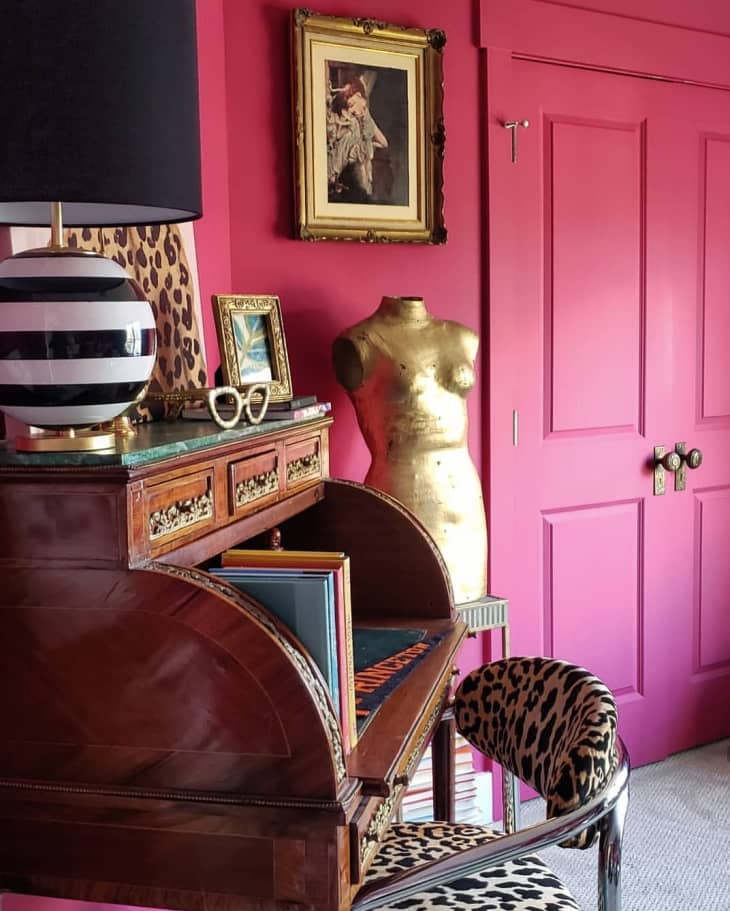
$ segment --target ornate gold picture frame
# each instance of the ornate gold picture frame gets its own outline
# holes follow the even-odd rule
[[[267,384],[270,390],[270,401],[289,401],[292,397],[292,387],[279,298],[275,296],[247,295],[213,295],[213,307],[220,352],[223,384],[237,387],[245,387],[254,384]]]
[[[442,30],[402,27],[369,19],[324,16],[299,7],[292,12],[296,215],[296,237],[306,240],[336,239],[381,242],[445,243],[447,235],[443,213],[443,163],[444,145],[442,56],[446,38]]]

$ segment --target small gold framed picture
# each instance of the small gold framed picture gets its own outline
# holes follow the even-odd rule
[[[230,295],[213,295],[213,307],[220,352],[223,384],[238,387],[245,387],[254,384],[268,384],[270,389],[270,401],[286,402],[292,399],[292,386],[279,298],[271,295]]]
[[[307,240],[326,239],[393,242],[445,243],[447,236],[443,213],[443,162],[444,146],[442,53],[447,39],[441,30],[397,26],[370,19],[329,17],[300,8],[292,12],[296,215],[296,237]]]

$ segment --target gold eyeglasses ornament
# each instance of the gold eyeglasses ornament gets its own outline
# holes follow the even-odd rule
[[[169,407],[168,419],[175,420],[179,418],[186,403],[204,401],[213,421],[222,429],[234,429],[244,415],[248,423],[256,425],[262,422],[268,407],[271,387],[267,384],[254,384],[245,387],[224,386],[177,391],[166,393],[147,393],[145,401],[162,402]],[[233,401],[234,409],[230,416],[224,418],[218,411],[219,402],[223,397]],[[253,400],[260,397],[260,401]]]

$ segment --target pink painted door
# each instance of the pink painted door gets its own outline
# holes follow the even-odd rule
[[[730,734],[730,201],[730,93],[521,60],[488,51],[488,115],[490,259],[490,590],[510,597],[513,654],[549,654],[586,665],[606,681],[618,697],[621,731],[636,765],[655,760],[674,751]],[[653,446],[672,448],[680,440],[703,451],[703,465],[687,474],[687,489],[678,493],[668,473],[665,496],[653,496]],[[518,127],[517,162],[512,163],[510,134],[501,123],[526,118],[530,127]],[[513,411],[518,413],[518,440],[513,440]]]

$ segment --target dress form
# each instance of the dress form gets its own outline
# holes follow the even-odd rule
[[[373,460],[364,482],[399,499],[421,520],[439,547],[450,574],[456,603],[475,600],[485,594],[487,546],[486,523],[479,476],[468,452],[466,397],[475,383],[474,364],[478,346],[478,335],[459,323],[432,317],[420,297],[384,297],[374,314],[340,334],[333,344],[333,361],[338,380],[348,393]]]

